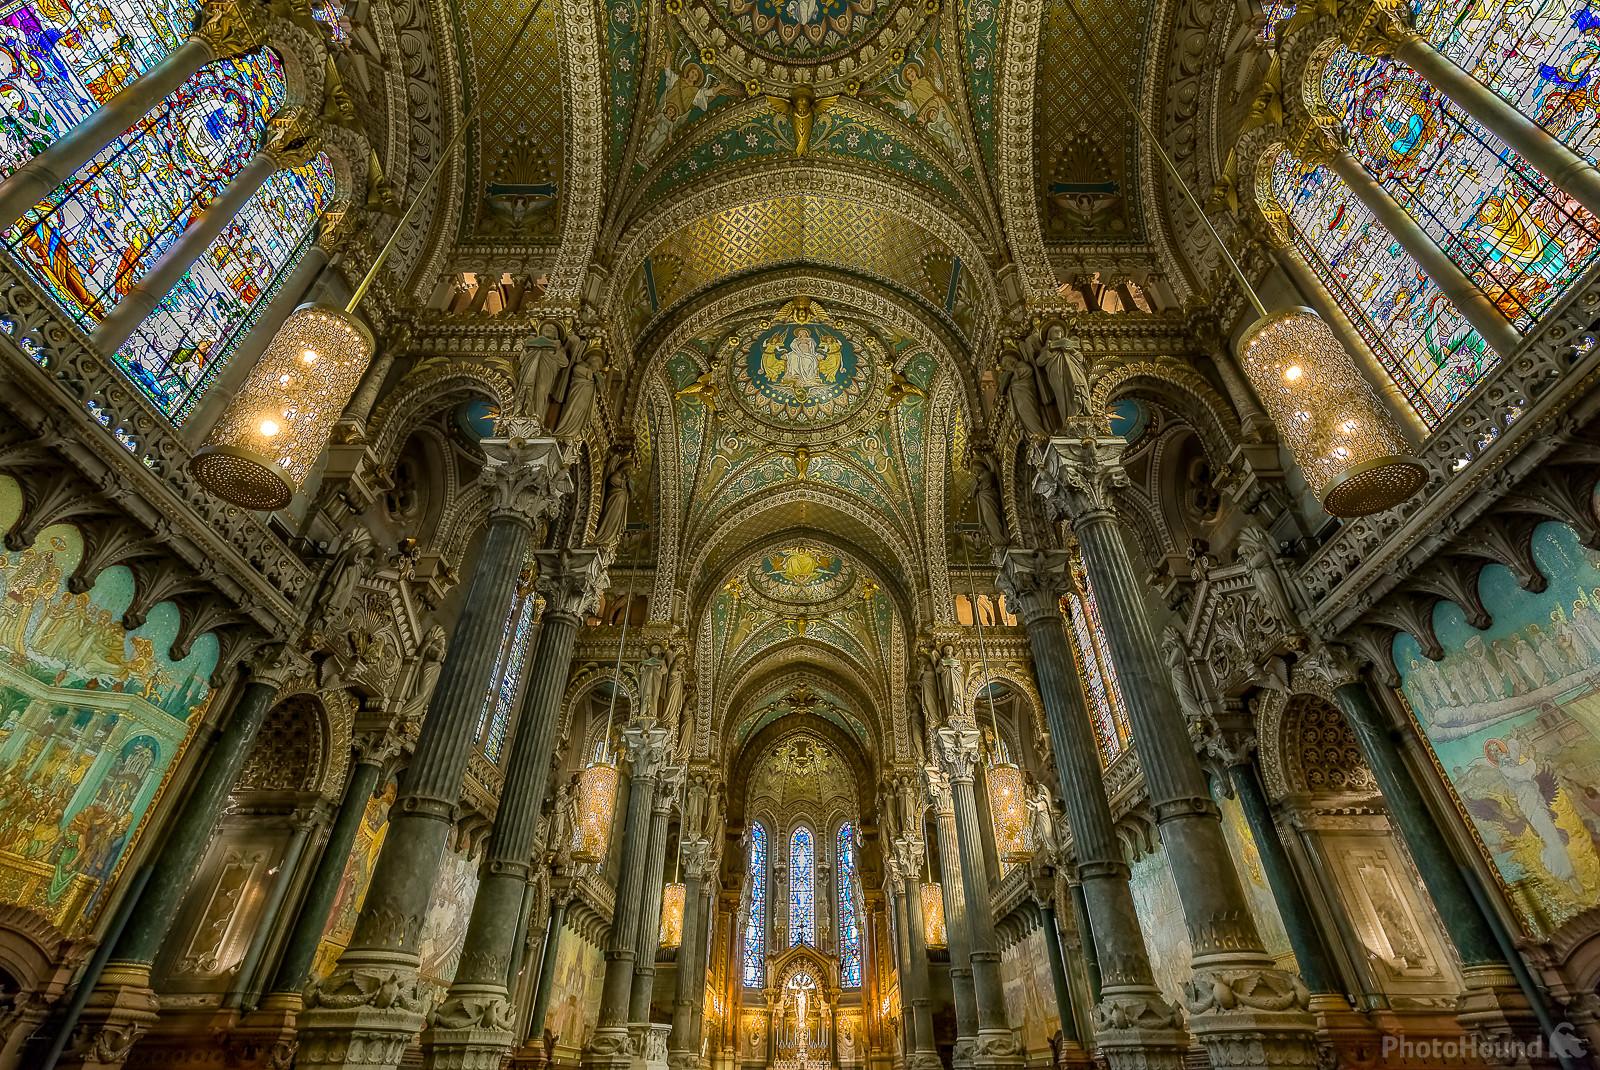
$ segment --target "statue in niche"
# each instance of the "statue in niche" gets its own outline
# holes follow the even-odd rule
[[[604,345],[598,338],[588,340],[584,355],[573,364],[553,434],[558,439],[564,440],[581,438],[588,425],[595,407],[605,369]]]
[[[624,534],[627,516],[631,501],[631,483],[632,457],[630,453],[618,452],[613,454],[608,464],[606,479],[606,491],[595,535],[595,544],[603,548],[615,549]]]
[[[991,458],[981,456],[974,465],[976,481],[974,495],[978,518],[991,545],[998,550],[1012,544],[1005,517],[1000,483]]]
[[[515,398],[517,415],[533,419],[542,432],[556,378],[569,365],[569,357],[560,339],[561,327],[554,321],[547,321],[540,326],[538,333],[526,340],[517,367]]]
[[[377,552],[370,532],[363,526],[357,525],[342,534],[336,545],[333,558],[321,594],[321,618],[325,623],[342,619],[349,608],[358,587],[370,574],[375,564]]]
[[[1043,413],[1034,366],[1025,359],[1014,339],[1007,339],[1002,345],[999,361],[998,393],[1009,403],[1025,435],[1031,438],[1043,439],[1049,433]]]
[[[424,712],[438,683],[447,641],[446,633],[443,627],[437,624],[432,626],[426,634],[419,652],[420,664],[411,696],[405,707],[405,715],[416,716]]]
[[[1054,322],[1044,329],[1044,338],[1036,358],[1050,391],[1058,416],[1062,423],[1087,415],[1090,386],[1085,355],[1079,345],[1069,337],[1064,323]]]

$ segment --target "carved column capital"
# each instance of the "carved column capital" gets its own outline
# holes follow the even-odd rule
[[[309,677],[313,669],[311,662],[298,651],[282,645],[267,648],[257,652],[246,664],[251,682],[262,683],[281,691],[293,680],[300,677]]]
[[[193,35],[207,44],[214,55],[220,58],[245,54],[261,47],[267,40],[266,14],[265,7],[238,0],[205,0],[197,14]]]
[[[930,802],[934,809],[941,814],[953,813],[953,801],[950,777],[937,763],[930,763],[924,766],[924,775]]]
[[[591,548],[567,548],[556,550],[539,550],[534,555],[539,567],[537,590],[545,601],[545,612],[577,616],[596,607],[600,593],[609,581],[600,552]]]
[[[489,517],[510,516],[531,526],[556,513],[562,498],[573,491],[574,485],[565,457],[554,439],[507,437],[481,440],[487,460],[478,480],[490,495]]]
[[[1072,589],[1072,580],[1070,556],[1065,550],[1021,550],[1007,550],[1000,555],[1000,569],[997,576],[997,585],[1004,596],[1008,607],[1022,618],[1026,625],[1043,616],[1058,616],[1060,599]]]
[[[1345,646],[1332,643],[1320,643],[1305,657],[1298,660],[1295,666],[1295,675],[1309,677],[1315,684],[1319,684],[1330,693],[1345,685],[1362,682],[1362,663]]]
[[[937,731],[936,736],[939,752],[948,770],[951,780],[955,782],[970,782],[973,778],[975,766],[980,759],[982,748],[982,733],[975,727],[956,725],[948,725]]]
[[[656,777],[662,773],[662,763],[667,755],[667,746],[670,734],[666,729],[655,726],[653,722],[633,722],[624,727],[620,733],[623,750],[632,768],[632,775],[635,779]]]
[[[281,169],[301,166],[313,159],[321,151],[323,123],[319,116],[307,109],[295,107],[284,110],[274,117],[267,127],[264,151]]]
[[[1250,764],[1258,748],[1258,742],[1251,716],[1240,699],[1224,700],[1221,710],[1208,719],[1203,744],[1206,752],[1227,767]]]
[[[1068,429],[1069,434],[1052,438],[1036,452],[1034,461],[1037,472],[1033,488],[1044,500],[1048,510],[1056,519],[1067,518],[1075,522],[1096,514],[1110,513],[1114,491],[1128,485],[1128,477],[1121,461],[1126,440],[1101,434],[1101,429],[1087,419]]]

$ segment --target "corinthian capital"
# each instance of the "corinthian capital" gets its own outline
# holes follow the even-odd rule
[[[266,40],[265,8],[242,0],[205,0],[196,16],[193,36],[204,41],[218,59],[245,54],[261,47]]]
[[[573,491],[574,484],[564,456],[555,440],[547,438],[498,438],[481,441],[487,460],[478,480],[490,495],[490,516],[512,515],[532,525],[544,518],[555,514],[563,497]]]
[[[939,751],[953,781],[970,781],[973,776],[973,771],[980,757],[982,746],[982,733],[974,727],[948,726],[937,730],[936,737]]]
[[[290,108],[274,117],[267,129],[264,150],[280,168],[296,167],[307,163],[322,150],[322,122],[318,116],[304,108]]]
[[[1047,509],[1055,519],[1068,518],[1075,522],[1092,514],[1110,511],[1113,492],[1129,484],[1120,456],[1126,444],[1123,439],[1109,436],[1101,437],[1097,428],[1084,421],[1073,433],[1053,438],[1039,448],[1034,460],[1037,471],[1033,489],[1045,500]]]
[[[606,585],[607,575],[599,551],[591,548],[569,548],[557,550],[541,550],[534,553],[540,570],[536,588],[545,600],[547,613],[579,615],[595,607],[600,590]]]
[[[1027,623],[1046,615],[1058,615],[1060,599],[1071,589],[1072,579],[1069,553],[1063,550],[1008,550],[1001,555],[997,584],[1006,601],[1007,606]]]
[[[666,729],[657,727],[649,722],[633,722],[621,731],[621,741],[635,778],[654,778],[661,772],[661,765],[667,754],[670,734]]]

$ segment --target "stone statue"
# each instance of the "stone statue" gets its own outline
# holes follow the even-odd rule
[[[1269,536],[1265,531],[1252,525],[1242,529],[1238,536],[1237,558],[1250,572],[1256,590],[1270,613],[1284,625],[1292,627],[1298,624],[1298,615]]]
[[[997,549],[1010,546],[1011,540],[1005,517],[1000,484],[991,459],[982,456],[975,465],[976,485],[974,495],[979,520],[991,545]]]
[[[919,697],[925,724],[930,727],[940,724],[944,718],[944,710],[940,704],[940,688],[937,676],[938,656],[937,649],[930,649],[923,658],[919,675]]]
[[[354,597],[357,587],[370,573],[376,559],[376,550],[369,530],[358,524],[341,535],[321,593],[321,620],[330,621],[343,617]]]
[[[1030,837],[1035,850],[1043,854],[1052,854],[1057,844],[1054,824],[1054,801],[1048,789],[1042,784],[1035,784],[1026,794],[1026,803],[1029,813],[1029,827]]]
[[[662,694],[663,677],[667,668],[667,649],[658,643],[652,643],[638,668],[639,717],[655,720],[658,716]]]
[[[434,624],[426,634],[419,652],[420,664],[411,695],[405,706],[407,716],[419,715],[424,712],[438,683],[446,646],[446,632],[442,626]]]
[[[1088,414],[1089,384],[1084,354],[1078,344],[1068,337],[1065,325],[1053,322],[1045,331],[1045,338],[1036,358],[1048,384],[1059,418],[1063,421]]]
[[[662,724],[669,728],[676,728],[684,707],[686,687],[684,663],[687,659],[682,651],[668,648],[668,668],[665,683],[661,717]]]
[[[963,709],[962,699],[964,688],[962,665],[953,645],[945,643],[939,650],[936,676],[940,701],[947,716],[953,716]]]
[[[614,453],[609,463],[606,478],[606,491],[596,531],[595,544],[601,547],[615,547],[623,535],[631,498],[631,478],[632,456],[625,453]]]
[[[1204,711],[1195,688],[1188,661],[1187,650],[1181,633],[1175,625],[1167,625],[1162,634],[1162,656],[1168,667],[1176,698],[1186,720],[1192,721],[1204,718]]]
[[[539,333],[526,340],[517,368],[516,403],[519,415],[534,419],[542,429],[555,381],[561,370],[567,366],[569,359],[558,337],[560,327],[551,320],[540,326]]]
[[[1008,339],[1003,345],[1000,353],[998,391],[1010,405],[1025,435],[1032,438],[1043,438],[1049,434],[1039,396],[1034,367],[1024,359],[1015,341]]]
[[[569,380],[560,411],[553,433],[557,439],[580,439],[587,428],[597,400],[604,371],[604,349],[600,339],[590,339],[583,355],[571,368]]]

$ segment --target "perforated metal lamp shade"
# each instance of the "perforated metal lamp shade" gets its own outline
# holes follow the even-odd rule
[[[333,429],[372,358],[375,346],[372,334],[356,316],[334,306],[306,304],[290,314],[191,462],[194,475],[210,492],[231,503],[251,510],[273,510],[288,506],[326,446]]]
[[[685,898],[685,884],[677,882],[666,884],[663,888],[661,917],[659,935],[659,945],[664,948],[674,948],[681,945],[683,933]]]
[[[1325,511],[1336,517],[1362,516],[1392,507],[1420,490],[1426,479],[1425,470],[1413,457],[1398,427],[1331,328],[1309,308],[1296,307],[1271,314],[1255,322],[1240,339],[1240,362],[1280,435]]]
[[[948,938],[941,883],[929,881],[921,883],[921,898],[925,943],[929,948],[943,948],[948,946]]]
[[[1003,861],[1013,864],[1032,858],[1033,850],[1028,840],[1028,818],[1022,772],[1017,765],[1007,762],[997,762],[988,769],[988,787],[997,849]]]
[[[597,762],[588,766],[579,774],[576,795],[576,811],[570,857],[577,862],[596,863],[603,861],[608,848],[620,777],[619,768],[608,762]]]

